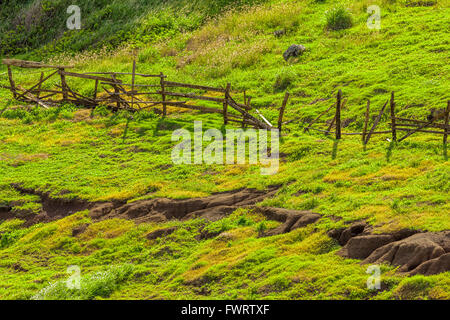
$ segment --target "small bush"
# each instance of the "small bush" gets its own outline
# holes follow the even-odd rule
[[[257,231],[259,236],[262,236],[267,229],[266,223],[263,221],[259,223],[256,227],[256,231]]]
[[[331,10],[326,12],[325,14],[326,18],[326,25],[327,29],[332,30],[341,30],[350,28],[353,24],[351,13],[346,9],[342,7],[336,7]]]
[[[284,91],[294,83],[297,77],[297,75],[291,70],[284,70],[277,74],[275,82],[273,88],[274,88],[274,92],[280,92]]]
[[[83,277],[81,280],[81,289],[70,289],[64,280],[55,282],[44,288],[31,298],[33,300],[90,300],[99,297],[105,298],[110,296],[119,286],[123,282],[129,279],[133,271],[133,266],[129,264],[115,266],[110,268],[106,271],[98,272],[90,276]]]

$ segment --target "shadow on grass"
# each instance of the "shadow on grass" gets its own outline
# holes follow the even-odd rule
[[[386,161],[389,163],[391,160],[392,152],[396,144],[396,142],[395,141],[391,141],[388,146],[386,152]]]
[[[339,140],[335,140],[333,144],[332,157],[333,160],[336,159],[338,150]]]
[[[445,161],[448,161],[447,144],[448,143],[443,143],[443,156]]]
[[[133,115],[132,117],[131,115],[127,117],[127,120],[126,125],[124,131],[123,137],[122,139],[122,143],[126,143],[125,142],[127,135],[130,121],[133,120]]]

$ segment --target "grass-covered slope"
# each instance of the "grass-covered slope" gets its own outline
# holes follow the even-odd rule
[[[194,120],[202,120],[204,129],[217,128],[223,130],[221,117],[171,110],[164,120],[152,113],[142,113],[127,124],[127,114],[113,114],[100,107],[93,113],[70,106],[48,111],[11,109],[4,112],[0,121],[0,204],[12,205],[15,213],[37,213],[40,209],[39,196],[20,193],[11,184],[50,193],[53,197],[80,198],[91,201],[132,200],[162,197],[179,198],[201,197],[217,192],[245,187],[263,189],[271,185],[282,186],[273,198],[264,200],[263,205],[319,212],[323,217],[316,224],[274,237],[258,237],[259,232],[278,224],[246,209],[240,209],[227,218],[212,223],[199,219],[182,222],[137,224],[133,221],[118,219],[93,221],[85,210],[57,221],[22,228],[23,221],[11,220],[0,224],[0,298],[176,298],[190,298],[383,299],[450,298],[449,274],[407,277],[396,274],[393,266],[382,266],[383,291],[368,291],[366,268],[355,261],[335,255],[340,247],[326,232],[352,221],[365,220],[373,226],[375,233],[396,231],[405,228],[428,231],[450,230],[449,185],[450,169],[439,135],[418,134],[397,145],[388,143],[387,136],[375,136],[364,150],[359,137],[346,136],[338,143],[318,133],[302,133],[302,120],[311,119],[331,105],[331,101],[307,104],[313,100],[330,97],[339,87],[349,99],[342,118],[357,118],[345,131],[361,130],[366,99],[371,98],[374,116],[388,98],[391,90],[396,90],[397,108],[402,116],[425,117],[430,107],[444,107],[448,98],[449,84],[447,26],[450,14],[447,1],[439,1],[432,7],[406,6],[406,1],[385,1],[381,3],[382,26],[380,31],[366,29],[368,1],[342,2],[351,12],[353,27],[335,32],[326,28],[326,11],[337,5],[336,1],[274,1],[242,10],[232,10],[210,22],[203,21],[190,30],[179,30],[160,42],[147,41],[112,52],[52,55],[47,53],[46,58],[54,62],[75,64],[77,71],[130,71],[132,60],[137,59],[139,72],[163,72],[175,80],[222,86],[231,81],[234,90],[245,90],[269,120],[274,121],[285,89],[293,94],[287,108],[286,119],[301,118],[287,126],[281,141],[282,158],[278,175],[261,176],[259,167],[248,165],[173,165],[171,159],[171,134],[174,129],[182,127],[192,130]],[[65,288],[66,270],[71,264],[82,267],[82,289],[73,291]],[[305,45],[307,50],[303,56],[286,64],[282,52],[292,43]],[[172,235],[149,241],[145,236],[155,229],[177,226]],[[204,229],[225,233],[219,237],[199,240],[198,235]],[[17,83],[31,84],[40,74],[20,74]],[[91,92],[91,84],[79,82],[70,85],[85,93]],[[2,89],[0,111],[7,103],[11,94]],[[278,38],[272,32],[284,28],[287,34]],[[192,22],[196,14],[187,12],[183,17]],[[88,224],[84,231],[75,235],[72,230]]]
[[[82,0],[75,2],[68,0],[33,0],[17,1],[5,0],[0,8],[0,55],[11,55],[20,54],[25,57],[39,59],[58,53],[73,53],[105,47],[109,49],[113,49],[124,43],[137,45],[156,41],[162,38],[167,38],[178,33],[195,29],[208,18],[215,16],[231,6],[236,7],[255,3],[259,0],[226,0],[214,1],[210,0],[194,1],[178,0],[164,1],[160,0],[110,1],[98,0],[94,1]],[[66,22],[73,12],[67,9],[74,4],[80,8],[81,30],[68,30]]]

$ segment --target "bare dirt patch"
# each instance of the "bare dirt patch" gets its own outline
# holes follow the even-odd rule
[[[363,264],[377,264],[386,263],[399,267],[398,272],[404,273],[412,275],[418,274],[429,275],[450,271],[450,231],[436,232],[422,232],[415,230],[404,229],[391,234],[372,234],[371,229],[365,222],[357,222],[344,229],[330,231],[329,236],[337,240],[343,247],[338,253],[340,256],[353,259],[361,259]]]
[[[12,184],[11,186],[18,191],[24,194],[38,195],[42,206],[41,212],[37,214],[26,212],[14,212],[11,208],[8,210],[0,210],[0,221],[15,218],[23,219],[26,221],[24,225],[26,227],[43,222],[48,222],[60,219],[77,212],[93,208],[98,204],[79,199],[53,198],[48,193],[44,193],[33,189],[28,189],[23,187],[19,184]]]
[[[321,217],[319,214],[308,211],[302,211],[268,207],[259,207],[254,205],[273,195],[277,192],[278,187],[272,187],[267,190],[243,189],[215,194],[208,197],[178,200],[174,199],[155,199],[138,201],[119,206],[115,206],[109,203],[98,205],[91,209],[90,214],[93,219],[102,219],[120,218],[131,219],[137,222],[166,222],[174,219],[183,221],[196,218],[203,218],[210,221],[217,221],[227,216],[239,208],[248,208],[262,214],[269,219],[278,221],[283,223],[281,226],[264,233],[264,236],[270,236],[289,232],[293,230],[315,222]],[[209,238],[217,235],[204,235],[200,238]],[[152,235],[151,238],[161,236],[158,234]]]

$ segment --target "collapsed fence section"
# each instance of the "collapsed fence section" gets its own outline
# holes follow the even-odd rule
[[[325,135],[334,134],[336,140],[341,139],[343,135],[361,135],[363,144],[367,145],[373,135],[382,134],[391,134],[392,141],[401,142],[413,134],[419,132],[442,135],[444,144],[446,144],[450,130],[449,122],[450,112],[450,101],[448,101],[445,109],[434,110],[428,117],[428,121],[424,121],[396,116],[396,110],[395,93],[392,92],[390,98],[383,105],[374,119],[372,124],[369,129],[370,119],[371,103],[368,99],[364,117],[363,132],[342,132],[343,124],[341,120],[342,111],[346,105],[347,99],[343,98],[341,89],[336,96],[336,101],[329,107],[308,123],[304,128],[303,132],[307,132],[313,130],[324,133]],[[390,106],[390,122],[388,123],[390,130],[376,131],[388,105]],[[312,125],[319,124],[319,120],[331,112],[335,108],[334,115],[332,119],[325,123],[329,126],[325,129],[318,129]],[[397,137],[398,132],[406,132],[405,136]],[[285,124],[292,123],[293,120],[285,122]],[[321,99],[325,101],[330,99]],[[336,129],[332,132],[333,127]]]
[[[132,72],[95,72],[79,73],[68,71],[73,66],[60,66],[28,61],[12,59],[4,59],[3,63],[7,66],[9,85],[1,87],[11,90],[14,99],[29,103],[35,103],[44,108],[48,108],[66,103],[94,108],[101,105],[105,105],[115,110],[124,110],[135,112],[152,109],[164,117],[168,115],[168,107],[194,110],[204,113],[210,113],[221,114],[225,125],[229,123],[237,123],[243,127],[250,126],[263,129],[273,129],[277,128],[281,131],[283,126],[298,120],[298,118],[282,122],[290,93],[286,93],[279,110],[278,122],[275,126],[267,120],[259,110],[251,106],[251,98],[244,93],[244,102],[240,103],[233,99],[230,82],[224,87],[217,87],[169,81],[164,73],[154,74],[136,73],[136,61],[133,61]],[[371,101],[367,101],[362,132],[343,132],[346,124],[342,122],[342,115],[348,99],[343,96],[342,91],[338,90],[335,102],[304,127],[304,133],[313,130],[329,135],[333,134],[336,140],[342,139],[342,136],[361,135],[363,144],[367,145],[373,135],[382,134],[391,134],[393,141],[400,142],[418,132],[443,135],[444,144],[446,145],[450,129],[449,122],[450,100],[445,109],[438,110],[425,121],[400,117],[396,115],[395,93],[393,91],[370,124]],[[12,67],[40,69],[45,68],[50,69],[47,75],[41,71],[39,81],[28,90],[14,82]],[[84,81],[93,81],[93,90],[91,95],[83,94],[72,89],[69,80],[80,79]],[[377,130],[381,120],[389,104],[390,130]],[[321,118],[333,111],[333,117],[326,123],[327,127],[323,129],[315,127]],[[56,89],[44,89],[43,84],[57,76]],[[124,76],[131,76],[131,82],[120,78]],[[330,99],[318,99],[310,104],[322,101],[326,101]],[[145,83],[140,83],[137,79],[146,79]],[[405,132],[399,139],[398,132]],[[201,103],[208,102],[207,106]]]
[[[49,65],[37,62],[9,59],[4,59],[3,63],[7,66],[10,86],[1,86],[11,91],[15,100],[30,103],[35,103],[44,108],[48,108],[66,103],[70,103],[92,108],[102,105],[106,105],[114,110],[124,110],[135,112],[152,109],[164,117],[168,115],[168,107],[182,108],[199,111],[203,113],[217,113],[223,116],[224,124],[231,122],[240,124],[244,127],[248,125],[264,129],[271,129],[276,128],[255,108],[256,115],[252,115],[251,98],[244,95],[244,103],[238,103],[232,96],[230,83],[224,88],[177,82],[167,80],[167,76],[162,73],[156,74],[136,73],[136,62],[133,61],[132,72],[95,72],[79,73],[67,71],[73,66],[61,66]],[[48,68],[52,70],[46,76],[43,71],[38,82],[28,89],[16,84],[13,78],[12,66],[22,68]],[[69,79],[81,79],[85,81],[93,81],[93,94],[89,96],[75,91],[69,84]],[[59,78],[56,90],[44,89],[42,85],[54,77]],[[287,93],[280,109],[278,128],[281,129],[283,115],[289,94]],[[218,105],[218,107],[214,107],[202,105],[197,102],[206,102]],[[132,76],[129,84],[119,77]],[[140,83],[136,79],[146,78],[146,83]],[[162,106],[162,111],[156,108]]]

